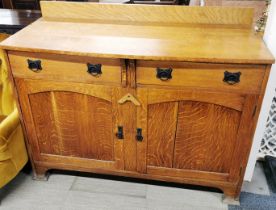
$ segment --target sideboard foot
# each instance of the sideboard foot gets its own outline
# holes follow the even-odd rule
[[[33,180],[40,181],[48,181],[49,175],[48,171],[47,173],[48,169],[49,168],[39,167],[35,167],[35,169],[33,171]]]
[[[240,205],[239,197],[234,197],[226,195],[223,195],[223,200],[221,201],[225,204],[232,205]]]
[[[226,187],[222,189],[224,193],[222,200],[223,203],[231,205],[240,205],[239,196],[239,191],[237,187],[237,186],[233,187]]]

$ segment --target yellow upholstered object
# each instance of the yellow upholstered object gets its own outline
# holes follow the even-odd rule
[[[0,68],[0,188],[7,184],[10,180],[14,178],[23,167],[26,163],[28,159],[23,136],[22,129],[20,124],[18,112],[15,106],[15,103],[12,96],[12,90],[11,85],[8,79],[7,66],[4,57],[3,51],[0,50],[0,61],[1,59]],[[5,35],[0,35],[0,41],[7,37]]]
[[[10,83],[8,79],[7,64],[4,59],[4,55],[2,50],[0,50],[0,74],[0,114],[3,115],[7,115],[13,111],[15,103],[14,102],[12,95],[12,88]],[[0,34],[0,42],[8,36],[6,35]]]

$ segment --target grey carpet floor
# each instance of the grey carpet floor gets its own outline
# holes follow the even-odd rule
[[[240,199],[240,206],[234,206],[230,205],[228,206],[228,210],[276,210],[276,195],[275,190],[272,189],[273,184],[272,186],[270,183],[271,182],[270,178],[271,178],[268,174],[268,173],[263,174],[265,173],[267,169],[263,167],[263,163],[259,162],[256,166],[254,173],[253,182],[248,184],[250,185],[249,186],[253,186],[253,188],[252,192],[247,192],[251,190],[249,190],[246,192],[241,192]],[[258,189],[262,189],[259,192]],[[263,188],[267,187],[267,189]]]
[[[234,206],[230,205],[228,209],[231,210],[276,210],[276,194],[268,195],[263,195],[250,193],[246,192],[242,192],[240,198],[240,206]]]

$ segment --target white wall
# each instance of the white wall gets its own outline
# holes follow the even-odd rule
[[[256,161],[258,156],[258,152],[265,129],[265,125],[267,120],[269,111],[271,106],[272,100],[275,95],[276,81],[276,67],[275,63],[272,67],[272,68],[268,83],[261,110],[256,130],[254,137],[253,143],[244,179],[247,181],[251,181]],[[276,56],[276,0],[272,0],[271,6],[270,8],[268,20],[264,36],[264,39],[268,47],[274,56],[275,58]]]

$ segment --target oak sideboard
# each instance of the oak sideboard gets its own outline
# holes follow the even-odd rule
[[[1,43],[10,67],[9,71],[26,136],[26,143],[36,178],[44,178],[49,169],[72,170],[206,186],[218,188],[222,190],[227,198],[238,199],[257,121],[273,58],[259,35],[252,31],[253,10],[248,8],[129,5],[65,2],[41,2],[42,17],[30,25]]]

